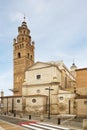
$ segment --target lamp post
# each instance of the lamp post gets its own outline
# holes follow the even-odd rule
[[[50,91],[54,90],[55,89],[51,89],[50,87],[48,88],[46,88],[44,89],[49,91],[49,108],[48,115],[48,119],[50,119]]]
[[[8,113],[8,96],[7,98],[7,115]]]
[[[69,115],[71,112],[71,102],[69,98]]]
[[[14,96],[12,96],[12,113],[14,113]],[[14,90],[12,89],[8,89],[13,92],[14,95]]]

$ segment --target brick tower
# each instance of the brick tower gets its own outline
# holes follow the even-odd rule
[[[13,58],[14,72],[13,77],[14,75],[14,87],[12,91],[13,91],[14,95],[22,95],[22,83],[24,82],[25,76],[25,72],[28,68],[34,64],[34,42],[31,40],[30,31],[27,26],[27,23],[25,22],[25,18],[24,16],[24,21],[23,21],[21,26],[19,27],[18,28],[18,34],[16,39],[14,39],[13,48]]]

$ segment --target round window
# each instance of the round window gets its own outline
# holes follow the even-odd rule
[[[37,93],[40,93],[40,89],[37,89]]]
[[[58,97],[61,99],[59,100],[63,100],[63,97],[62,96]]]
[[[36,99],[32,99],[32,102],[35,103],[36,101]]]
[[[20,103],[20,99],[17,99],[17,103]]]

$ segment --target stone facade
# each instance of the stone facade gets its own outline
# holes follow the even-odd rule
[[[45,89],[48,88],[52,89],[54,90],[50,91],[50,106],[51,114],[58,114],[59,112],[59,106],[58,97],[59,91],[60,89],[64,89],[68,88],[70,89],[75,84],[75,80],[71,74],[70,73],[68,69],[66,69],[63,63],[62,63],[61,67],[58,63],[60,62],[52,62],[46,63],[42,62],[38,62],[36,63],[26,71],[25,76],[25,82],[23,84],[22,90],[22,94],[23,96],[28,95],[29,97],[27,105],[27,107],[29,103],[32,107],[35,112],[34,106],[36,105],[38,109],[37,111],[41,110],[41,108],[43,108],[43,112],[47,112],[45,111],[48,110],[49,102],[49,91]],[[38,102],[30,103],[29,102],[29,101],[33,101],[33,99]],[[66,75],[68,77],[66,81],[65,79]],[[31,110],[27,108],[27,110],[28,110],[30,111]],[[70,84],[70,80],[71,82],[73,84]],[[66,113],[69,111],[67,110],[65,111],[68,111],[64,113]],[[38,107],[38,103],[39,101],[39,105]],[[71,95],[70,93],[69,97]],[[66,95],[65,92],[64,94]],[[67,108],[68,110],[68,107]]]
[[[34,101],[33,100],[33,98],[38,102],[33,103],[34,106],[36,103],[38,107],[38,104],[37,104],[39,101],[39,106],[43,108],[44,107],[43,111],[45,111],[46,110],[49,103],[48,100],[46,102],[46,97],[49,97],[49,91],[45,89],[50,87],[50,88],[54,90],[50,92],[50,103],[52,104],[50,108],[51,109],[51,113],[56,112],[54,113],[58,113],[58,108],[57,110],[58,104],[57,97],[59,89],[59,84],[61,81],[61,72],[57,66],[46,63],[38,62],[36,63],[26,71],[25,78],[25,82],[23,84],[22,90],[22,94],[23,96],[27,95],[30,96],[30,100]],[[38,110],[40,109],[39,107]],[[34,107],[33,105],[32,107]],[[36,98],[37,97],[39,98]],[[52,100],[53,99],[55,100]],[[46,103],[43,103],[44,102]]]
[[[58,98],[59,108],[59,113],[62,114],[75,114],[74,111],[74,102],[75,94],[69,91],[67,91],[59,90]]]
[[[47,108],[46,107],[46,98],[48,98],[44,95],[33,95],[26,97],[26,107],[25,111],[30,114],[39,114],[44,113],[42,114],[46,113]]]
[[[3,104],[2,111],[4,113],[8,113],[9,115],[9,112],[14,112],[15,111],[19,112],[23,111],[23,110],[22,106],[23,107],[22,103],[23,105],[23,98],[18,96],[17,97],[13,96],[4,96],[6,97],[1,97],[2,103]]]

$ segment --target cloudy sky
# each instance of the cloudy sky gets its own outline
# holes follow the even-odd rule
[[[26,21],[28,26],[31,31],[32,40],[36,41],[35,42],[35,61],[44,61],[42,62],[51,61],[56,61],[63,60],[64,64],[69,68],[72,64],[74,58],[75,63],[79,69],[80,68],[87,67],[87,62],[86,58],[87,54],[87,0],[0,0],[0,91],[4,90],[6,95],[13,94],[8,90],[13,87],[13,39],[17,36],[18,32],[18,26],[20,26],[23,20],[24,14],[26,17]]]

